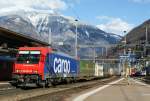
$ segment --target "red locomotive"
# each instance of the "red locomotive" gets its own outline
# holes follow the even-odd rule
[[[15,63],[13,71],[12,80],[11,84],[15,86],[21,85],[22,86],[26,86],[31,84],[42,85],[44,84],[46,86],[51,83],[52,84],[56,83],[59,79],[63,80],[67,78],[73,78],[77,77],[78,71],[78,67],[77,63],[78,63],[76,60],[69,56],[64,55],[53,52],[51,48],[45,47],[21,47],[23,48],[19,48],[19,51],[17,55],[17,59]]]

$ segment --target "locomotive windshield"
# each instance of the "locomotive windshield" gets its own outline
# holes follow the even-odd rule
[[[40,59],[40,51],[19,51],[19,53],[17,59],[17,63],[26,64],[38,64]]]

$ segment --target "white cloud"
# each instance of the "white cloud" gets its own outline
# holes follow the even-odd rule
[[[129,0],[136,3],[150,3],[150,0]]]
[[[100,20],[111,20],[115,19],[115,18],[107,16],[97,16],[96,18]]]
[[[48,9],[55,10],[63,10],[67,8],[67,5],[64,0],[1,0],[0,6],[0,10],[1,9],[12,7],[15,7],[20,8],[29,7],[39,9],[50,10]]]
[[[99,27],[100,29],[110,33],[113,33],[123,36],[123,31],[127,31],[127,32],[131,30],[134,26],[133,24],[129,24],[129,23],[119,18],[117,18],[106,16],[98,16],[97,19],[101,20],[105,20],[105,23],[104,23],[97,25],[98,29]]]

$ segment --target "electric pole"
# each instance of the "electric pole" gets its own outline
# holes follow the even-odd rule
[[[75,21],[76,25],[75,23],[76,27],[75,35],[76,33],[75,38],[75,58],[78,58],[78,41],[77,43],[78,39],[78,35],[77,28],[77,24],[78,20],[76,18]]]
[[[145,57],[146,55],[147,48],[148,42],[148,29],[146,25],[145,34],[145,39],[144,52]]]
[[[48,35],[48,42],[51,47],[52,45],[52,32],[50,27]]]

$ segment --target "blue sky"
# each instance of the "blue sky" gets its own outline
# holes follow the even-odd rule
[[[132,29],[134,27],[142,23],[150,18],[150,0],[79,0],[81,1],[77,3],[72,7],[77,13],[77,14],[81,20],[99,27],[100,28],[106,31],[116,33],[122,35],[123,30],[127,30],[128,31]],[[64,10],[63,14],[76,17],[76,16],[72,10],[73,9],[69,9],[65,11]],[[111,27],[114,26],[114,28]],[[116,29],[115,27],[116,24]],[[117,24],[118,22],[118,26]],[[113,23],[115,24],[112,24]]]
[[[146,20],[148,20],[150,16],[150,0],[1,0],[0,7],[0,12],[5,12],[5,11],[23,8],[25,9],[29,8],[46,11],[51,12],[56,12],[66,16],[70,16],[76,18],[77,18],[78,15],[80,21],[83,22],[94,25],[95,26],[107,32],[110,32],[122,35],[122,34],[124,30],[129,31],[136,26],[137,26],[142,23]]]
[[[147,0],[147,3],[146,0],[80,0],[80,2],[75,4],[73,8],[78,14],[81,19],[82,20],[89,21],[94,24],[98,24],[99,23],[96,18],[98,16],[107,16],[111,17],[124,19],[126,21],[130,23],[136,24],[136,25],[142,22],[147,19],[149,19],[150,13],[150,0]],[[75,16],[71,9],[70,11],[70,9],[67,10],[62,13],[66,14],[64,15]]]

